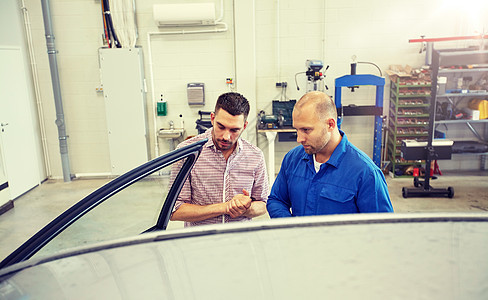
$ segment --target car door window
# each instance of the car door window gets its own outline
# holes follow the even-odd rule
[[[126,188],[115,194],[92,210],[88,212],[58,235],[39,251],[35,256],[43,256],[52,254],[69,248],[92,244],[99,242],[132,236],[142,233],[156,224],[170,187],[170,172],[172,166],[169,166],[134,183]],[[168,226],[168,229],[183,228],[183,222],[177,221],[171,221]]]

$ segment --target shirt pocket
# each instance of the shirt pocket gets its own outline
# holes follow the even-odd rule
[[[350,213],[354,213],[358,212],[358,210],[355,201],[355,192],[335,186],[325,185],[321,190],[318,198],[317,205],[317,210],[318,214],[327,214]]]
[[[254,170],[250,169],[240,169],[238,170],[231,170],[231,173],[229,175],[229,182],[231,187],[234,194],[242,194],[242,189],[244,189],[251,194],[254,183]]]

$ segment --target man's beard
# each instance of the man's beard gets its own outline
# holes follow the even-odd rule
[[[325,138],[319,142],[321,142],[321,143],[317,145],[313,146],[309,144],[304,145],[302,144],[306,153],[310,155],[311,154],[315,154],[323,150],[328,143],[329,141],[329,139]],[[307,146],[307,148],[304,147]]]
[[[228,150],[233,146],[232,142],[228,141],[217,140],[216,147],[219,150]],[[225,143],[225,145],[220,144],[222,143]]]
[[[302,145],[304,148],[304,151],[308,154],[315,154],[315,148],[309,145],[306,145],[308,147],[305,147],[305,145],[303,145]]]

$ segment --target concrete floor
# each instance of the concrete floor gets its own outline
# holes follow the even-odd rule
[[[108,181],[110,179],[78,179],[68,183],[51,180],[47,181],[15,200],[13,208],[0,216],[0,259],[4,258],[45,225],[69,207]],[[451,185],[455,190],[455,196],[451,199],[445,197],[439,198],[402,198],[402,187],[413,187],[413,180],[406,178],[387,178],[391,199],[396,213],[424,212],[488,212],[488,171],[474,173],[459,173],[453,174],[445,173],[436,180],[431,180],[431,185],[435,188],[445,188]],[[169,227],[172,228],[180,228],[182,223],[179,223]],[[267,215],[258,219],[267,219]]]

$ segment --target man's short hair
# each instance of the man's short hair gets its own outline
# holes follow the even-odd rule
[[[334,102],[329,96],[325,95],[325,97],[321,101],[317,103],[317,107],[316,108],[319,115],[322,119],[333,118],[337,120],[337,109]]]
[[[317,91],[313,91],[307,93],[296,103],[295,108],[299,110],[302,107],[306,105],[315,105],[315,110],[318,116],[321,120],[325,120],[331,118],[337,119],[337,110],[334,101],[326,94],[322,92]]]
[[[234,92],[228,92],[220,95],[217,101],[215,108],[215,113],[217,113],[219,109],[223,109],[230,114],[234,116],[243,115],[245,120],[247,119],[250,110],[250,106],[248,100],[242,95],[238,93]]]

